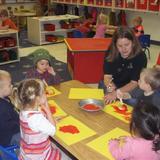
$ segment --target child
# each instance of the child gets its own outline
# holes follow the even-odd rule
[[[137,105],[134,109],[132,114],[132,118],[130,126],[130,130],[133,135],[132,137],[127,136],[121,137],[117,139],[110,140],[109,145],[109,149],[113,157],[117,160],[159,160],[160,158],[160,111],[157,107],[143,103]]]
[[[30,160],[28,159],[37,160],[60,160],[60,155],[59,151],[55,148],[54,148],[49,139],[49,136],[53,136],[55,133],[56,129],[54,120],[51,113],[47,102],[47,98],[46,98],[44,85],[42,81],[37,79],[27,79],[20,82],[16,90],[14,90],[14,94],[16,98],[17,104],[19,105],[20,111],[20,125],[21,133],[20,154],[20,159],[23,160]]]
[[[7,28],[18,30],[18,29],[13,21],[9,18],[8,19],[9,16],[7,10],[4,9],[0,11],[0,18],[2,22],[2,26],[1,24],[0,29],[9,29]]]
[[[8,96],[11,95],[12,87],[11,81],[11,77],[9,73],[3,70],[0,70],[0,145],[4,146],[8,146],[12,144],[16,144],[19,145],[20,137],[19,121],[19,117],[18,113],[14,110],[14,106],[11,102]]]
[[[126,99],[128,96],[128,99],[133,98],[131,99],[135,99],[135,104],[132,105],[134,105],[139,101],[145,101],[145,103],[150,103],[154,105],[155,106],[159,106],[160,108],[160,69],[155,67],[156,68],[149,68],[143,69],[140,75],[140,78],[138,82],[139,88],[137,88],[130,93],[122,93],[119,89],[117,92],[117,96],[118,98],[122,98]]]
[[[89,14],[88,17],[88,19],[85,19],[83,23],[78,27],[77,26],[77,30],[81,32],[82,33],[84,37],[86,37],[90,36],[90,32],[92,32],[93,25],[94,21],[92,16]]]
[[[136,37],[139,37],[144,34],[144,29],[142,23],[143,20],[142,19],[139,15],[138,17],[137,17],[134,19],[133,20],[134,27],[133,28],[134,32]]]
[[[114,29],[118,28],[113,26],[107,25],[107,16],[102,13],[98,16],[96,27],[96,32],[94,38],[104,38],[105,37],[105,33],[107,29]]]
[[[48,85],[50,85],[59,84],[60,82],[60,77],[55,71],[51,65],[51,58],[52,58],[48,51],[45,49],[41,48],[36,50],[30,54],[34,56],[33,57],[34,68],[28,71],[26,75],[26,78],[37,78],[43,80],[45,80]]]

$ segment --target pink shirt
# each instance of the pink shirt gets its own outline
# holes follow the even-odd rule
[[[116,160],[160,160],[160,151],[159,153],[152,150],[152,143],[153,141],[142,139],[144,138],[127,137],[125,137],[125,143],[121,146],[119,148],[119,144],[117,140],[111,140],[109,143],[109,149],[111,153],[115,159]]]
[[[95,38],[104,38],[105,37],[105,33],[106,29],[107,29],[106,24],[99,24],[101,25],[97,25],[96,28],[96,33],[94,37]]]

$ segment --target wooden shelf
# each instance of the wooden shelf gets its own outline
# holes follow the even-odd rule
[[[65,29],[61,28],[61,26],[59,22],[62,20],[74,20],[79,19],[79,16],[70,15],[66,14],[68,15],[51,16],[45,17],[28,17],[27,21],[28,29],[28,38],[31,43],[38,45],[48,44],[53,43],[58,43],[59,41],[52,42],[48,42],[45,40],[45,36],[47,35],[60,36],[67,37],[67,32],[70,32],[74,30],[74,28],[69,29]],[[55,26],[55,30],[53,31],[45,31],[44,28],[44,24],[53,24]],[[60,42],[62,41],[61,39]],[[34,25],[34,29],[33,27]]]
[[[19,61],[19,46],[18,31],[17,30],[9,29],[8,30],[4,32],[0,32],[0,38],[6,37],[10,37],[15,38],[16,42],[16,46],[10,47],[5,47],[0,49],[1,54],[3,54],[2,50],[3,51],[7,51],[12,50],[16,53],[16,59],[13,60],[13,59],[7,61],[1,62],[0,61],[0,65],[11,63],[18,61]]]
[[[130,8],[125,6],[125,5],[124,3],[122,7],[117,7],[116,4],[116,0],[112,0],[112,5],[110,6],[105,5],[105,0],[103,0],[102,5],[98,5],[96,4],[96,0],[94,0],[94,4],[87,4],[85,0],[84,1],[83,3],[79,3],[79,0],[77,0],[77,3],[73,2],[72,1],[74,0],[69,1],[71,2],[67,2],[64,0],[63,2],[58,0],[51,0],[51,4],[53,3],[66,4],[71,5],[84,6],[93,7],[102,8],[106,8],[110,9],[114,11],[115,10],[120,10],[133,11],[153,13],[160,13],[160,6],[158,11],[155,10],[155,11],[149,9],[149,0],[147,2],[146,8],[148,9],[141,9],[137,7],[137,3],[139,2],[135,1],[135,3],[136,3],[134,8],[131,8],[130,6]]]

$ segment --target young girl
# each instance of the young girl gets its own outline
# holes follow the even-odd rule
[[[131,104],[134,106],[138,101],[144,101],[146,103],[150,103],[156,106],[160,107],[160,73],[160,69],[156,67],[154,68],[149,68],[143,69],[140,75],[140,78],[138,82],[138,88],[134,89],[130,94],[128,93],[121,92],[119,89],[117,92],[117,96],[123,99],[123,96],[125,100],[128,96],[129,97],[126,103],[130,101],[134,102],[135,104]]]
[[[132,114],[132,118],[130,126],[130,130],[133,136],[131,137],[121,137],[117,139],[110,140],[109,145],[109,149],[113,157],[117,160],[159,160],[160,158],[160,111],[157,107],[143,103],[137,105],[134,109]]]
[[[9,18],[7,17],[9,17],[8,12],[7,10],[3,9],[0,11],[0,17],[2,24],[0,27],[0,29],[9,29],[7,28],[18,30],[18,29],[14,22]]]
[[[137,37],[142,36],[140,35],[144,34],[144,29],[142,23],[143,20],[142,19],[139,15],[138,18],[137,16],[134,20],[133,18],[133,23],[134,27],[133,27],[136,38]]]
[[[30,55],[33,55],[33,61],[34,67],[27,72],[26,77],[27,78],[37,78],[43,80],[45,80],[48,85],[52,85],[61,83],[60,82],[60,78],[61,79],[59,75],[55,71],[51,65],[52,63],[51,59],[52,60],[51,56],[47,50],[42,48],[40,48],[36,50]]]
[[[61,157],[59,151],[54,147],[49,139],[49,136],[53,136],[54,135],[56,130],[55,123],[54,119],[53,119],[47,102],[47,98],[46,98],[44,85],[42,81],[37,79],[29,79],[27,80],[23,80],[18,86],[14,93],[17,103],[20,107],[20,125],[21,133],[20,154],[20,160],[30,160],[28,159],[37,160],[60,160]]]
[[[105,33],[107,29],[116,29],[116,27],[108,25],[107,24],[107,16],[105,14],[101,13],[98,17],[96,27],[96,32],[94,38],[104,38],[105,37]]]

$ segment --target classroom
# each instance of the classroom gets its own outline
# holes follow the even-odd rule
[[[114,0],[0,0],[0,131],[0,160],[105,160],[118,160],[122,159],[137,160],[160,160],[160,31],[158,26],[160,25],[160,0]]]

